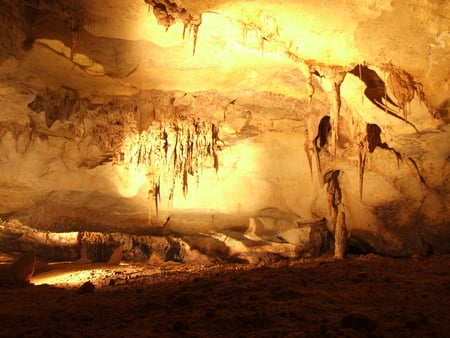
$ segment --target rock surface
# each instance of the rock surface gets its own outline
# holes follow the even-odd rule
[[[450,327],[448,317],[450,260],[448,255],[397,259],[370,254],[362,256],[350,256],[344,260],[335,260],[329,257],[324,257],[258,265],[243,264],[215,265],[167,263],[155,265],[132,264],[113,267],[109,265],[100,266],[92,264],[73,269],[54,266],[54,270],[36,274],[32,280],[35,286],[21,289],[0,287],[0,297],[4,305],[0,307],[1,322],[0,336],[95,336],[99,337],[122,336],[146,337],[151,336],[177,337],[181,336],[218,337],[222,336],[293,337],[368,337],[447,337]],[[86,291],[91,293],[79,294],[82,283],[89,283]]]
[[[38,231],[63,232],[78,231],[154,235],[181,234],[205,250],[190,258],[202,260],[210,241],[238,241],[233,248],[248,258],[256,252],[240,249],[245,241],[264,241],[267,252],[282,252],[287,256],[322,253],[329,240],[326,231],[311,228],[324,220],[328,232],[334,233],[338,213],[344,214],[349,250],[397,256],[438,254],[450,251],[450,152],[449,135],[450,3],[443,1],[334,1],[323,4],[312,1],[283,1],[258,3],[251,1],[80,1],[56,0],[48,1],[24,1],[17,7],[13,1],[1,2],[0,69],[0,198],[0,217],[7,223],[17,221]],[[210,252],[223,252],[219,245]]]

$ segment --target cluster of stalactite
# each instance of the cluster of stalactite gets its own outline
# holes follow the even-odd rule
[[[312,138],[308,131],[313,126],[309,125],[306,134],[305,150],[309,162],[310,170],[312,177],[312,165],[313,153],[315,156],[320,185],[324,185],[324,178],[320,155],[321,150],[327,147],[331,157],[332,164],[334,167],[336,157],[339,128],[339,123],[341,104],[340,88],[345,78],[347,73],[354,75],[367,86],[362,94],[377,107],[381,110],[393,117],[403,121],[412,127],[417,133],[421,133],[408,119],[410,107],[409,106],[415,95],[427,108],[433,118],[442,118],[440,110],[432,106],[424,94],[421,83],[416,81],[409,73],[391,64],[382,64],[380,68],[388,74],[387,80],[383,81],[377,73],[364,64],[359,64],[350,70],[335,66],[327,66],[306,61],[291,53],[286,53],[289,57],[298,63],[307,77],[307,89],[310,102],[314,93],[314,88],[312,84],[312,76],[325,77],[333,83],[333,92],[332,105],[329,116],[323,117],[318,126],[317,134]],[[358,148],[360,195],[362,199],[363,181],[367,151],[372,153],[377,146],[394,152],[398,160],[402,160],[402,155],[381,141],[381,128],[374,124],[365,124],[365,130],[361,129],[359,122],[354,127],[353,135]],[[422,183],[426,183],[421,175],[414,160],[408,157],[409,161],[416,170]],[[387,95],[387,83],[393,94],[395,101]]]
[[[280,28],[276,20],[276,18],[269,13],[263,10],[259,10],[259,11],[255,13],[251,12],[247,12],[243,11],[237,21],[241,25],[242,29],[242,40],[245,45],[247,37],[249,31],[256,31],[258,35],[259,45],[260,51],[263,52],[264,50],[264,41],[273,42],[277,42],[280,36],[279,31]]]
[[[388,74],[387,81],[383,81],[376,72],[364,65],[358,65],[349,71],[339,67],[329,67],[302,62],[300,58],[289,56],[300,64],[306,65],[307,83],[310,104],[314,90],[312,86],[312,76],[325,77],[332,82],[332,103],[329,115],[323,116],[320,121],[314,118],[307,119],[306,140],[304,147],[308,159],[311,177],[313,173],[313,158],[316,162],[318,179],[321,186],[326,185],[327,189],[330,216],[335,226],[335,256],[342,258],[345,254],[345,243],[347,239],[347,232],[345,222],[345,212],[343,204],[341,203],[342,193],[339,183],[340,170],[336,169],[336,162],[341,102],[340,88],[348,72],[357,77],[366,85],[363,95],[378,108],[393,117],[403,121],[413,128],[417,133],[421,133],[408,119],[410,104],[416,94],[420,101],[425,104],[431,114],[435,119],[440,117],[426,99],[420,83],[416,82],[410,74],[391,64],[382,65],[382,69]],[[391,151],[396,157],[398,162],[406,158],[410,167],[417,175],[423,185],[431,190],[421,173],[414,159],[399,152],[381,140],[381,129],[378,125],[352,120],[352,136],[357,147],[359,180],[359,193],[361,201],[363,197],[363,184],[367,153],[373,153],[377,147]],[[388,96],[386,83],[392,91],[395,101]],[[309,131],[315,128],[317,132],[311,136]]]
[[[161,186],[164,182],[169,184],[169,199],[172,200],[178,183],[181,182],[183,194],[188,195],[188,177],[192,175],[198,185],[203,168],[212,167],[217,171],[219,167],[219,162],[217,152],[218,148],[217,143],[219,139],[219,129],[214,123],[192,119],[178,119],[173,121],[153,123],[148,129],[138,134],[130,135],[123,143],[122,150],[117,159],[118,164],[123,164],[130,172],[144,168],[150,184],[151,189],[149,193],[155,205],[156,213],[161,199]]]
[[[185,38],[186,31],[188,28],[190,34],[193,29],[193,55],[195,55],[197,38],[198,34],[199,28],[202,22],[202,14],[193,13],[189,12],[186,8],[180,7],[177,3],[166,0],[145,0],[146,4],[153,8],[153,13],[159,24],[164,26],[166,29],[166,31],[178,20],[182,21],[184,27],[182,37]]]

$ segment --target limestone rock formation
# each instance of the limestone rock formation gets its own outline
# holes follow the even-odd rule
[[[395,256],[450,252],[450,146],[449,142],[450,70],[450,3],[443,1],[331,1],[324,4],[312,0],[267,2],[239,1],[79,1],[75,0],[21,1],[4,0],[0,6],[0,94],[2,105],[0,112],[0,215],[2,227],[19,223],[33,230],[23,235],[38,239],[41,231],[48,231],[51,240],[56,240],[58,233],[101,234],[122,233],[128,240],[134,236],[153,236],[151,250],[139,252],[124,243],[123,259],[148,260],[154,251],[162,259],[212,261],[235,255],[247,261],[257,261],[266,254],[286,256],[315,256],[332,249],[336,222],[345,218],[345,244],[349,252],[373,252]],[[112,240],[93,256],[86,236],[72,241],[68,252],[52,251],[55,257],[107,261],[113,247],[123,242]],[[189,255],[178,255],[182,247]],[[171,250],[155,249],[158,244]]]
[[[109,265],[118,265],[122,259],[123,250],[121,245],[113,250],[112,254],[108,262]]]
[[[11,270],[12,275],[14,283],[21,285],[24,285],[30,283],[30,280],[33,275],[35,271],[36,263],[36,255],[33,250],[29,250],[21,255],[17,261],[12,265]]]

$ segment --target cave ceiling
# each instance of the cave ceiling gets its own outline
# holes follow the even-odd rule
[[[130,94],[149,89],[193,91],[214,90],[229,92],[239,90],[271,91],[297,97],[305,96],[304,77],[308,75],[307,65],[316,64],[321,67],[341,67],[348,70],[361,63],[377,66],[390,63],[401,67],[424,85],[425,91],[435,105],[439,106],[446,100],[449,87],[448,72],[448,35],[450,5],[445,1],[335,1],[319,4],[315,1],[282,1],[270,2],[242,1],[117,1],[24,0],[19,7],[12,1],[3,1],[3,30],[6,38],[3,42],[3,72],[15,72],[15,78],[33,88],[68,86],[77,90],[84,96]]]

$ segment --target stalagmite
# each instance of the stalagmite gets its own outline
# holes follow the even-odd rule
[[[119,265],[121,260],[122,260],[123,250],[123,245],[120,245],[120,246],[114,249],[110,258],[107,263],[109,265]]]
[[[335,253],[334,251],[335,258],[341,259],[345,258],[346,251],[347,245],[347,230],[345,220],[345,215],[344,211],[340,210],[339,210],[337,215],[335,229]]]

